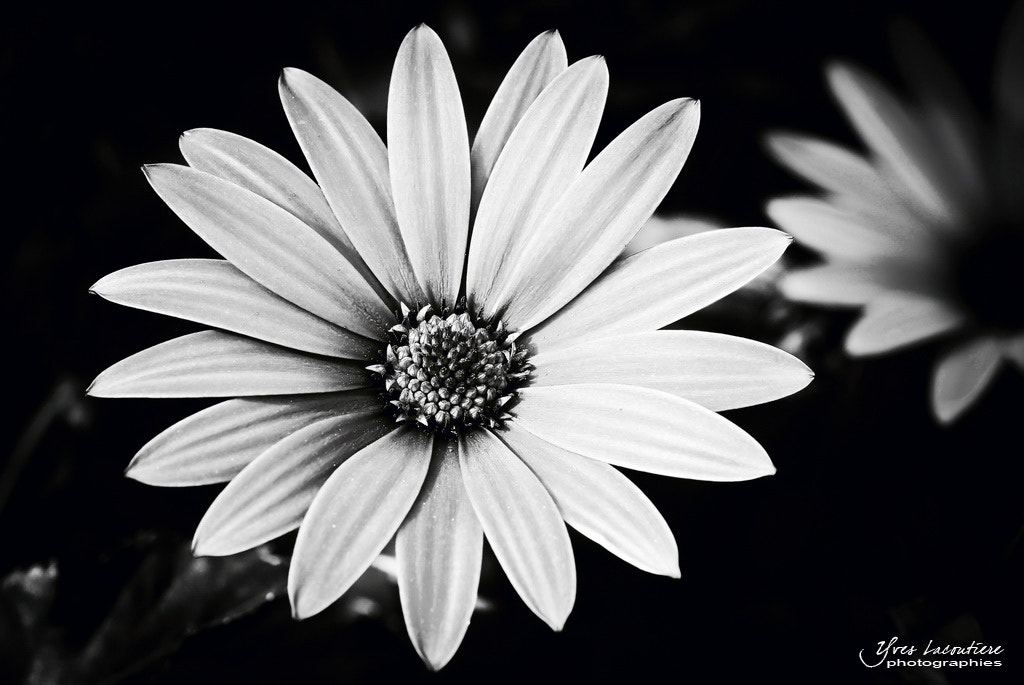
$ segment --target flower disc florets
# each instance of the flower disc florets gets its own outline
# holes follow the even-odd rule
[[[476,323],[467,311],[458,311],[440,315],[432,313],[428,305],[415,314],[407,312],[401,323],[391,329],[396,338],[386,349],[386,364],[369,367],[382,375],[390,405],[398,411],[398,421],[410,420],[442,432],[459,432],[474,426],[498,426],[507,416],[504,410],[528,372],[525,361],[525,350],[518,348],[500,321],[495,325]]]

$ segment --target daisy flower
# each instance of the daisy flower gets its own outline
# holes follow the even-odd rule
[[[727,229],[675,240],[617,261],[617,257],[669,190],[689,153],[698,125],[698,102],[680,98],[657,108],[632,125],[585,166],[605,102],[609,77],[603,59],[594,56],[567,66],[564,47],[554,31],[537,37],[511,67],[470,144],[458,87],[448,56],[437,35],[422,25],[408,34],[398,52],[390,86],[386,147],[372,127],[345,98],[306,72],[287,68],[280,79],[280,99],[316,181],[282,157],[250,140],[217,130],[191,130],[180,141],[188,166],[165,164],[144,169],[155,191],[185,223],[226,259],[162,261],[128,268],[101,279],[93,290],[113,302],[192,320],[213,327],[142,351],[99,374],[89,393],[105,397],[231,397],[174,425],[145,445],[128,467],[128,476],[153,485],[186,486],[230,481],[200,522],[193,544],[197,555],[232,555],[298,528],[287,588],[295,617],[308,617],[328,607],[364,572],[392,539],[403,614],[415,649],[432,669],[445,665],[462,641],[476,601],[484,537],[524,603],[553,628],[560,630],[574,603],[577,577],[566,523],[644,571],[678,577],[677,549],[669,528],[648,499],[612,465],[695,480],[735,481],[773,474],[773,464],[756,440],[714,412],[778,399],[807,385],[811,374],[800,361],[768,345],[714,333],[657,330],[742,286],[776,261],[791,239],[767,227]]]
[[[789,273],[779,285],[789,299],[821,305],[862,307],[861,314],[845,338],[845,351],[854,356],[882,354],[941,336],[946,342],[932,373],[930,398],[933,412],[942,424],[952,422],[978,400],[1006,358],[1024,369],[1024,309],[1021,305],[1020,267],[1024,262],[1024,86],[1024,5],[1017,5],[1007,29],[995,85],[995,122],[986,126],[946,64],[914,29],[903,25],[896,44],[914,90],[914,97],[900,97],[871,75],[849,64],[833,64],[826,69],[830,89],[867,149],[863,154],[814,137],[782,133],[769,136],[769,148],[780,162],[819,187],[825,195],[776,198],[767,205],[767,213],[780,226],[823,257],[826,263]]]

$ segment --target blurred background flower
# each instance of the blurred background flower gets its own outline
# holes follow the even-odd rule
[[[777,132],[768,137],[769,148],[783,165],[820,187],[824,197],[778,197],[767,204],[767,213],[776,223],[825,257],[826,264],[792,271],[781,280],[781,291],[791,299],[815,304],[864,308],[844,341],[851,355],[876,355],[941,336],[948,340],[931,375],[931,408],[942,423],[952,422],[978,400],[1006,358],[1024,370],[1024,276],[1024,17],[1024,4],[1018,4],[1008,18],[995,71],[993,111],[985,122],[954,72],[916,28],[906,23],[895,26],[896,52],[912,89],[909,97],[898,96],[874,76],[850,63],[834,63],[826,69],[830,90],[866,146],[863,154],[815,137]]]
[[[450,51],[470,121],[480,121],[493,92],[524,45],[542,31],[558,27],[573,59],[602,52],[614,83],[594,148],[601,149],[633,120],[680,93],[701,98],[703,125],[686,167],[658,210],[671,217],[685,210],[733,226],[764,226],[763,198],[807,191],[807,186],[765,155],[760,140],[765,129],[809,131],[850,148],[861,144],[822,83],[822,66],[840,57],[876,74],[895,75],[900,67],[883,39],[892,20],[903,16],[926,34],[960,77],[969,100],[988,113],[996,42],[1008,15],[1009,1],[960,5],[913,0],[719,0],[612,2],[513,0],[423,3],[302,3],[239,12],[207,2],[199,13],[171,3],[125,8],[27,3],[8,6],[0,30],[0,79],[7,168],[3,307],[8,398],[2,418],[0,540],[0,681],[19,681],[27,666],[18,645],[44,645],[40,631],[60,635],[66,650],[49,652],[52,663],[83,653],[101,627],[154,553],[162,570],[153,591],[132,593],[135,612],[158,607],[176,558],[217,493],[217,485],[173,490],[149,487],[123,477],[124,461],[159,431],[205,405],[193,400],[111,403],[60,390],[84,387],[102,368],[148,345],[198,330],[188,323],[110,305],[86,293],[99,277],[130,264],[169,258],[217,256],[154,197],[138,167],[147,162],[177,159],[177,133],[198,126],[235,131],[301,162],[274,89],[283,64],[306,69],[347,93],[379,132],[384,133],[388,77],[401,37],[421,21],[436,29]],[[554,634],[527,610],[497,569],[484,567],[480,590],[494,610],[476,613],[464,646],[439,677],[452,681],[546,678],[636,681],[671,675],[694,682],[892,683],[920,681],[920,674],[863,669],[856,653],[893,634],[980,636],[989,643],[1022,645],[1022,546],[1012,544],[1024,517],[1017,426],[1024,374],[997,373],[977,409],[942,430],[921,398],[936,358],[934,346],[923,344],[865,361],[845,355],[841,344],[855,312],[798,305],[773,293],[742,290],[675,325],[734,334],[774,344],[782,341],[817,372],[812,386],[778,402],[725,413],[757,436],[777,465],[775,477],[725,486],[629,473],[670,524],[680,548],[680,582],[644,574],[571,532],[580,575],[577,602],[564,632]],[[207,622],[195,633],[167,627],[168,648],[144,660],[144,644],[100,659],[121,682],[434,682],[408,644],[393,583],[380,573],[347,605],[298,623],[280,594],[227,623]],[[794,244],[787,252],[788,266],[810,265],[816,256]],[[948,683],[971,683],[978,673],[939,672]],[[286,538],[267,551],[285,560],[294,540]],[[1020,682],[1013,663],[992,681]]]

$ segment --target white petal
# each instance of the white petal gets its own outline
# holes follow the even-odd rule
[[[370,565],[393,536],[417,499],[430,464],[432,437],[425,432],[410,428],[398,428],[347,459],[326,481],[313,501],[300,527],[289,572],[288,589],[294,616],[305,618],[320,612],[341,596]]]
[[[893,43],[897,66],[905,73],[905,78],[921,107],[923,125],[928,127],[934,141],[933,152],[944,161],[943,176],[949,179],[943,186],[945,191],[956,193],[951,199],[962,207],[977,211],[986,209],[982,206],[987,192],[984,186],[986,175],[980,157],[985,149],[982,139],[982,123],[977,109],[954,71],[919,28],[907,22],[897,22],[893,28]]]
[[[1021,371],[1024,371],[1024,334],[1009,338],[1003,341],[1003,354],[1005,358],[1013,362],[1019,367]]]
[[[695,100],[679,99],[662,105],[646,115],[613,140],[588,166],[549,213],[521,238],[527,243],[504,291],[487,304],[489,311],[497,311],[507,304],[503,319],[513,329],[526,329],[541,322],[578,294],[608,266],[649,218],[675,180],[692,146],[699,122],[699,105]]]
[[[892,224],[876,223],[858,214],[846,211],[826,201],[810,197],[788,197],[774,199],[767,204],[766,212],[782,229],[793,234],[800,243],[834,258],[860,263],[896,258],[919,251],[922,241],[918,236],[909,235]]]
[[[547,491],[530,469],[496,437],[487,430],[464,435],[459,444],[460,463],[468,494],[492,549],[514,588],[529,608],[555,630],[561,630],[574,604],[576,589],[575,563],[568,534],[559,511]]]
[[[623,250],[622,256],[626,257],[669,241],[698,234],[703,232],[726,228],[719,220],[707,217],[692,215],[666,215],[660,216],[656,214],[649,219]]]
[[[317,420],[336,414],[347,394],[328,393],[314,396],[290,396],[260,399],[235,399],[220,403],[192,415],[168,428],[149,441],[133,458],[126,471],[128,477],[151,485],[164,486],[196,486],[228,481],[259,455],[294,431]]]
[[[534,472],[547,489],[567,523],[617,556],[645,571],[679,578],[678,552],[675,540],[666,522],[648,498],[628,479],[610,465],[565,451],[512,424],[509,430],[501,433],[501,438]]]
[[[690,401],[659,391],[630,386],[606,384],[588,384],[567,386],[531,387],[520,391],[520,401],[513,411],[516,424],[552,444],[583,456],[638,470],[676,477],[713,481],[745,480],[773,474],[775,469],[763,448],[750,436],[728,420]]]
[[[849,119],[870,149],[887,167],[906,191],[906,199],[913,201],[921,211],[946,225],[957,217],[956,208],[949,200],[948,189],[942,181],[944,170],[934,151],[934,143],[915,119],[915,114],[906,107],[879,81],[865,72],[849,65],[833,64],[826,70],[831,89]]]
[[[319,186],[296,166],[277,153],[251,140],[228,132],[211,129],[195,129],[184,132],[179,143],[180,150],[191,167],[214,175],[254,192],[293,214],[323,237],[352,263],[368,283],[388,302],[390,297],[367,266],[335,217]]]
[[[273,292],[308,311],[356,333],[382,340],[392,317],[387,307],[354,267],[319,234],[287,211],[246,189],[206,173],[182,166],[165,164],[146,166],[146,175],[156,192],[187,225],[242,272]]]
[[[1002,352],[998,340],[989,336],[983,336],[970,341],[955,348],[940,359],[933,372],[931,397],[933,411],[941,423],[948,424],[955,420],[978,399],[994,378],[1002,362]]]
[[[733,228],[707,232],[669,242],[616,262],[582,293],[555,315],[530,333],[530,342],[543,352],[574,344],[579,340],[635,332],[655,330],[680,319],[727,295],[750,281],[774,263],[791,243],[791,238],[782,232],[765,228]]]
[[[860,306],[889,289],[879,278],[878,274],[870,266],[825,264],[818,266],[795,270],[784,274],[779,283],[780,290],[788,299],[816,304],[846,306]]]
[[[492,171],[475,220],[467,270],[467,292],[471,305],[484,306],[492,299],[492,293],[502,291],[506,285],[512,265],[522,259],[527,237],[580,173],[588,157],[603,110],[608,87],[608,72],[603,58],[593,57],[578,62],[557,76],[527,111],[510,137]]]
[[[472,207],[478,205],[492,169],[510,135],[528,108],[550,81],[567,67],[565,48],[557,31],[548,31],[536,37],[524,50],[510,69],[496,92],[475,136],[471,152],[473,194]]]
[[[379,354],[380,344],[340,328],[294,305],[258,284],[225,260],[183,259],[147,263],[126,268],[105,277],[92,286],[91,291],[112,302],[189,320],[310,353],[354,359],[369,359]]]
[[[293,131],[316,179],[346,234],[375,275],[396,298],[410,305],[424,301],[423,292],[415,279],[399,230],[392,199],[387,150],[377,133],[353,105],[324,82],[301,70],[290,68],[283,71],[279,84],[280,96]]]
[[[798,134],[774,133],[767,138],[768,147],[779,162],[818,186],[833,193],[852,195],[869,201],[880,202],[891,205],[899,201],[887,186],[886,181],[869,161],[860,155],[828,141]]]
[[[405,622],[414,647],[432,670],[439,670],[451,659],[461,643],[476,605],[482,556],[483,533],[464,486],[455,442],[436,445],[431,468],[418,501],[399,530],[396,540],[396,556],[398,568],[398,582]]]
[[[352,455],[392,431],[393,423],[380,416],[380,400],[370,397],[362,400],[361,405],[340,409],[342,414],[311,423],[280,441],[254,460],[235,477],[213,502],[197,528],[193,541],[193,552],[198,555],[225,556],[252,548],[298,528],[317,493],[332,473]]]
[[[539,387],[593,383],[606,383],[638,386],[670,393],[697,403],[713,411],[721,411],[768,402],[797,392],[811,381],[813,374],[801,361],[786,352],[765,344],[733,336],[697,331],[657,331],[615,336],[587,341],[551,352],[541,352],[529,359],[535,370],[530,385]]]
[[[95,397],[221,397],[313,393],[353,389],[368,385],[367,375],[360,364],[314,358],[249,339],[215,331],[205,331],[176,338],[144,350],[113,365],[96,377],[87,393]]]
[[[945,303],[928,297],[901,293],[890,292],[870,301],[860,318],[846,336],[845,347],[849,354],[857,356],[888,352],[915,343],[955,330],[964,324],[964,318],[962,314]]]
[[[440,39],[431,29],[421,25],[408,34],[400,47],[393,70],[388,103],[388,149],[391,181],[396,215],[414,272],[432,302],[454,304],[458,299],[468,237],[471,188],[468,135],[461,98],[451,63]]]

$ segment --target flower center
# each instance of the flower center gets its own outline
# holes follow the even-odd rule
[[[391,330],[396,339],[387,347],[385,364],[370,368],[381,374],[390,405],[395,409],[399,421],[411,420],[439,432],[459,432],[471,427],[500,425],[507,416],[504,409],[528,373],[525,350],[518,348],[501,323],[490,325],[476,323],[467,312],[453,312],[446,315],[431,314],[429,305],[414,315],[410,312]]]
[[[1024,232],[1008,226],[1001,226],[993,229],[984,237],[965,249],[956,257],[955,280],[958,295],[967,311],[982,325],[1006,332],[1015,332],[1024,328],[1024,300],[1019,296],[1024,288]]]

